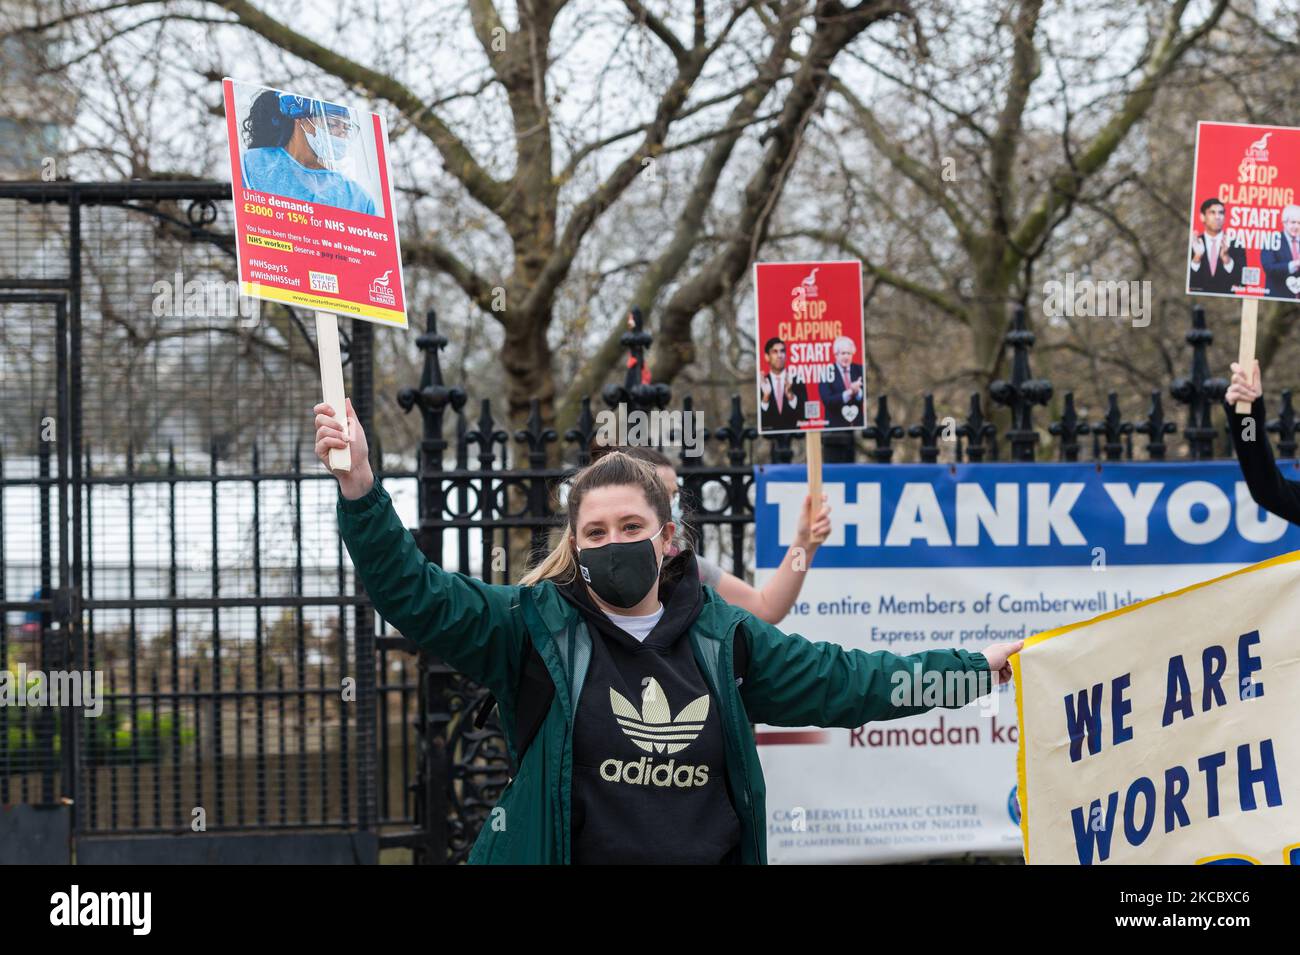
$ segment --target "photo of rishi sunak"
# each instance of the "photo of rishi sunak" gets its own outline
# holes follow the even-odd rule
[[[799,421],[803,419],[807,398],[806,385],[788,368],[786,343],[778,337],[772,337],[765,342],[763,351],[768,370],[762,373],[759,384],[759,400],[760,428],[764,431],[788,431],[797,429]]]
[[[1200,204],[1201,231],[1195,233],[1192,239],[1189,262],[1187,291],[1226,294],[1232,294],[1234,287],[1243,284],[1242,276],[1246,263],[1246,250],[1224,232],[1226,206],[1216,198],[1208,198]]]

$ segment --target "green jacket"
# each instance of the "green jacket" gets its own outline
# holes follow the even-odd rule
[[[496,694],[509,751],[518,768],[470,853],[470,863],[569,863],[573,717],[591,657],[591,636],[581,615],[549,580],[533,586],[488,584],[463,574],[445,571],[428,560],[400,520],[380,482],[359,500],[337,499],[341,535],[375,609],[402,634]],[[908,656],[848,649],[784,632],[724,600],[705,585],[703,608],[689,635],[699,668],[719,709],[725,739],[726,771],[741,828],[743,862],[766,863],[765,784],[750,722],[781,726],[858,727],[868,722],[925,713],[931,706],[896,707],[889,702],[895,674],[905,671],[988,671],[985,656],[960,650],[931,650]],[[516,695],[528,640],[532,640],[555,684],[555,699],[520,765],[513,735]],[[733,678],[733,644],[742,625],[750,644],[748,670],[739,687]]]

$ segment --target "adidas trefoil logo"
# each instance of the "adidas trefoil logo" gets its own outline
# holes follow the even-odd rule
[[[684,749],[700,735],[708,713],[709,697],[706,693],[685,706],[676,717],[672,718],[666,697],[657,681],[651,676],[643,692],[641,712],[623,696],[611,687],[610,696],[612,710],[625,735],[638,747],[648,753],[661,753],[674,754]]]
[[[611,687],[610,698],[612,711],[623,733],[639,748],[648,753],[674,754],[688,747],[702,732],[709,708],[709,695],[703,695],[687,705],[673,719],[666,697],[657,681],[653,677],[645,679],[641,711]],[[638,760],[625,762],[614,758],[605,760],[599,767],[601,778],[608,782],[646,786],[688,788],[707,785],[709,778],[709,766],[702,765],[677,764],[676,759],[657,764],[653,758],[643,757]]]

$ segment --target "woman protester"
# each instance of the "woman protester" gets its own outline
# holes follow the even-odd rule
[[[368,464],[368,440],[349,403],[347,438],[326,403],[315,406],[316,454],[327,465],[329,450],[351,446],[352,470],[336,473],[341,536],[375,609],[401,633],[497,695],[511,764],[517,767],[469,854],[471,863],[638,863],[761,864],[766,862],[765,785],[750,722],[787,726],[853,727],[929,711],[937,696],[948,709],[963,706],[1011,677],[1008,659],[1022,643],[993,644],[980,653],[956,649],[932,650],[906,656],[844,648],[786,633],[700,584],[698,559],[689,548],[668,557],[678,529],[665,486],[649,464],[617,451],[606,454],[571,478],[562,540],[515,585],[491,584],[437,567],[423,556]],[[919,680],[938,694],[908,685]]]

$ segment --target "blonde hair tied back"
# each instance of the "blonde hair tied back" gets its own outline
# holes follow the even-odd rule
[[[587,493],[596,488],[615,486],[633,486],[641,489],[649,506],[661,523],[671,521],[671,503],[667,490],[659,478],[653,464],[619,449],[605,453],[589,465],[576,472],[570,482],[570,490],[566,505],[567,515],[562,538],[539,563],[526,573],[520,581],[521,585],[532,586],[546,579],[562,585],[570,583],[578,576],[576,557],[569,538],[576,535],[581,504]]]

